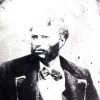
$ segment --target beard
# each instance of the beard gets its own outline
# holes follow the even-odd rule
[[[58,56],[59,52],[59,43],[55,44],[55,45],[50,47],[49,50],[42,49],[38,49],[42,51],[43,52],[37,52],[36,54],[36,50],[33,49],[31,45],[31,52],[34,57],[38,57],[39,60],[46,64],[47,63],[54,59]],[[39,56],[41,55],[44,55],[44,57]]]

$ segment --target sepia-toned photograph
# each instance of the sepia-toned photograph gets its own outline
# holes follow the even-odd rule
[[[100,0],[0,0],[0,100],[100,100],[100,44],[99,46],[100,40]]]

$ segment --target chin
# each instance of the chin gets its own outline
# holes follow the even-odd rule
[[[42,54],[38,53],[40,54],[36,53],[35,52],[35,56],[41,59],[45,59],[46,57],[46,55],[41,53]]]
[[[37,56],[42,59],[45,59],[46,55],[45,57],[45,54],[38,54]]]

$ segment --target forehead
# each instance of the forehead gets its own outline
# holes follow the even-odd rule
[[[42,19],[41,17],[40,21],[38,18],[37,20],[33,22],[32,26],[31,30],[30,28],[31,33],[39,35],[43,34],[41,35],[52,35],[50,34],[55,35],[57,34],[58,35],[61,29],[61,28],[65,26],[64,19],[62,18],[58,18],[58,19],[54,17],[50,17],[52,16],[45,18]]]

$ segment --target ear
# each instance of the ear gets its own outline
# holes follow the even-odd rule
[[[60,39],[59,40],[59,47],[60,49],[63,45],[64,47],[64,45],[66,41],[66,39],[64,35],[61,35]]]

